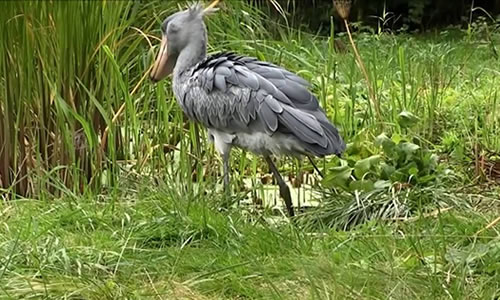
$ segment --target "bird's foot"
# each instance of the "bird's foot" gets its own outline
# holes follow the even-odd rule
[[[287,186],[285,182],[279,183],[280,193],[281,196],[285,202],[286,208],[289,216],[292,217],[294,216],[294,211],[291,196],[290,190],[288,186]]]

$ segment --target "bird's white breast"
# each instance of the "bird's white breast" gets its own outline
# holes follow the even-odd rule
[[[272,154],[277,156],[284,155],[296,155],[304,152],[304,149],[298,140],[293,136],[280,133],[274,133],[273,135],[269,135],[263,132],[246,133],[238,132],[231,134],[210,128],[208,131],[210,139],[214,142],[217,151],[222,155],[228,154],[228,152],[232,146],[236,146],[242,148],[259,155],[267,155]]]

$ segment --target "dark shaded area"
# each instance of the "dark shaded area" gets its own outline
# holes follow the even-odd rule
[[[364,0],[355,0],[352,6],[350,17],[351,22],[361,21],[363,25],[386,30],[393,30],[426,31],[432,29],[437,29],[451,25],[459,25],[463,26],[480,16],[485,16],[487,20],[492,21],[488,14],[499,21],[497,17],[500,13],[500,0],[466,0],[462,1],[438,0],[388,0],[384,1]],[[293,27],[299,27],[315,32],[327,32],[330,25],[330,18],[332,14],[336,17],[334,21],[338,31],[344,31],[343,26],[333,6],[333,0],[276,0],[289,14],[289,21]],[[254,0],[254,2],[270,6],[270,10],[279,18],[279,13],[269,5],[269,0]]]

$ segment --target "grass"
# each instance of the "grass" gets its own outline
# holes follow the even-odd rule
[[[180,195],[174,186],[158,186],[151,190],[152,182],[137,184],[140,190],[134,190],[129,183],[119,195],[109,196],[15,201],[1,205],[0,254],[3,266],[0,273],[0,294],[2,298],[95,299],[223,299],[246,298],[279,299],[287,298],[320,299],[378,299],[382,298],[443,299],[495,299],[500,293],[499,268],[500,243],[497,230],[491,229],[476,235],[496,215],[489,210],[455,208],[438,215],[391,222],[372,222],[348,232],[325,228],[312,231],[274,219],[266,214],[249,214],[239,208],[221,212],[217,204],[204,198]],[[498,206],[498,200],[483,198]]]
[[[158,175],[160,170],[170,169],[180,182],[208,172],[207,167],[220,163],[211,159],[213,150],[206,141],[205,133],[196,126],[185,123],[182,113],[173,100],[169,81],[154,86],[143,79],[153,60],[161,19],[179,8],[176,3],[151,2],[147,3],[122,2],[116,5],[76,2],[63,3],[9,2],[1,16],[7,40],[0,49],[2,77],[1,114],[3,120],[0,132],[3,143],[0,169],[2,190],[12,197],[21,196],[36,197],[46,192],[57,194],[63,186],[73,192],[81,192],[87,188],[97,192],[113,186],[124,170],[118,166],[125,164],[128,171]],[[492,66],[497,62],[494,54],[498,36],[497,30],[481,23],[471,23],[467,31],[444,31],[437,35],[422,36],[358,33],[356,39],[382,112],[381,123],[368,100],[368,89],[351,52],[335,53],[333,27],[330,36],[318,36],[274,24],[272,32],[266,30],[270,22],[260,10],[243,2],[227,2],[220,14],[207,20],[210,32],[210,51],[231,50],[283,65],[311,81],[313,90],[348,142],[360,139],[372,142],[381,132],[419,138],[422,147],[434,149],[442,147],[440,137],[445,137],[466,153],[478,147],[482,150],[495,152],[500,148],[497,91],[498,73]],[[400,122],[401,114],[418,116],[418,122],[408,127]],[[246,153],[232,163],[243,170],[250,162]],[[198,179],[212,181],[213,177],[209,174]],[[461,116],[473,112],[466,121]],[[88,20],[87,15],[93,16],[96,20]]]
[[[14,1],[3,4],[0,18],[0,132],[0,298],[95,299],[176,299],[302,298],[311,299],[429,299],[496,299],[500,297],[499,232],[493,221],[499,216],[500,141],[499,86],[497,47],[500,37],[497,24],[486,24],[482,18],[470,23],[466,30],[452,28],[425,34],[393,34],[356,25],[355,39],[381,110],[381,123],[370,103],[367,85],[350,51],[340,51],[333,40],[347,42],[347,37],[331,28],[329,36],[304,32],[287,26],[287,19],[269,20],[265,12],[276,7],[257,8],[242,1],[224,1],[220,12],[208,19],[209,51],[230,50],[280,64],[310,80],[314,93],[349,144],[343,159],[329,157],[315,161],[326,175],[324,181],[316,177],[309,162],[279,159],[280,167],[297,186],[309,179],[320,207],[307,209],[291,222],[273,208],[242,204],[245,197],[258,204],[259,191],[268,190],[268,172],[261,160],[241,150],[232,155],[234,196],[228,198],[221,193],[221,162],[199,126],[186,122],[173,97],[168,79],[154,86],[144,79],[157,49],[160,21],[183,5],[173,1],[132,2]],[[243,179],[251,178],[251,186],[243,186]]]

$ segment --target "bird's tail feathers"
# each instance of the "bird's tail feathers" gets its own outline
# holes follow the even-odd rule
[[[324,131],[325,137],[327,141],[326,147],[323,147],[317,144],[313,144],[305,143],[306,150],[310,152],[316,156],[322,157],[328,155],[334,154],[339,156],[345,151],[346,145],[338,131],[330,122],[326,117],[322,118],[317,118],[319,123]]]

